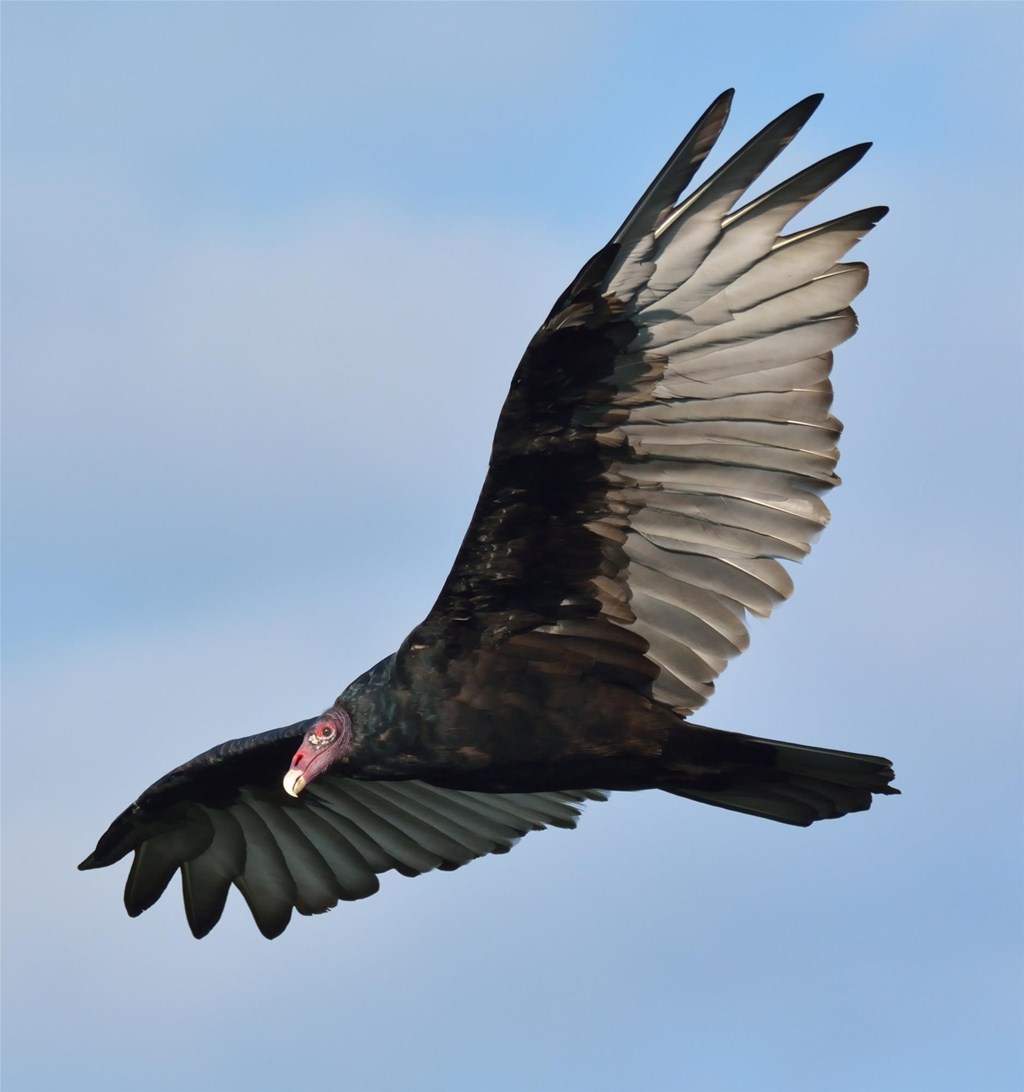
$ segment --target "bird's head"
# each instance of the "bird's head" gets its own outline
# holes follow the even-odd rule
[[[332,765],[346,754],[350,748],[353,736],[351,720],[346,711],[339,707],[334,707],[321,716],[305,735],[300,746],[293,757],[290,767],[283,780],[283,787],[290,796],[297,797],[304,787],[322,774]]]

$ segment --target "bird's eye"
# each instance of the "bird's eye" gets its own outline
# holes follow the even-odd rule
[[[312,747],[318,748],[330,742],[336,734],[336,730],[334,726],[329,724],[321,724],[312,732],[308,735],[307,740]]]

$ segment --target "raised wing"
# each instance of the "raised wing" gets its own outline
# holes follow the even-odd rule
[[[409,877],[435,869],[453,870],[485,854],[507,852],[523,834],[549,826],[574,828],[583,801],[605,799],[599,791],[486,794],[440,788],[418,781],[362,782],[326,773],[295,800],[281,788],[281,777],[300,739],[316,721],[308,720],[282,729],[225,743],[191,760],[154,784],[112,824],[80,869],[104,867],[135,851],[123,898],[129,915],[137,916],[156,902],[180,868],[186,915],[194,937],[204,937],[220,919],[232,884],[242,893],[262,934],[271,939],[285,930],[294,908],[306,915],[324,912],[340,902],[364,898],[379,890],[378,874],[393,869]]]
[[[822,98],[814,95],[779,116],[691,194],[680,197],[722,130],[732,97],[728,91],[701,118],[612,239],[579,273],[531,342],[519,367],[498,423],[487,480],[455,565],[430,615],[411,638],[411,645],[441,644],[453,663],[483,646],[504,648],[535,659],[584,663],[590,675],[628,684],[686,716],[710,697],[714,679],[748,643],[745,612],[766,615],[793,590],[781,560],[800,560],[830,516],[819,495],[836,484],[838,422],[830,413],[832,348],[853,334],[857,323],[849,304],[866,283],[867,267],[838,261],[888,210],[872,207],[790,235],[779,234],[796,214],[862,157],[868,144],[838,152],[736,209],[739,199],[803,126]]]

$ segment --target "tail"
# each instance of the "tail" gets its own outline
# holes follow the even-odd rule
[[[715,735],[732,737],[736,745],[730,760],[723,761],[714,775],[704,775],[688,783],[662,784],[661,788],[673,794],[700,802],[793,825],[807,826],[821,819],[837,818],[851,812],[868,810],[874,794],[899,794],[899,790],[889,785],[895,774],[890,760],[880,757],[763,739],[732,733],[720,732]]]

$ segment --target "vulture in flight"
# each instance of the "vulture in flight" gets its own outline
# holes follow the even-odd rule
[[[830,516],[820,496],[836,484],[838,421],[830,414],[832,349],[857,329],[850,303],[867,282],[866,265],[841,259],[888,211],[874,206],[785,235],[790,219],[861,159],[867,143],[836,152],[755,198],[745,193],[799,131],[822,99],[812,95],[767,125],[703,183],[684,193],[723,129],[733,93],[727,91],[700,118],[605,247],[583,266],[527,346],[498,419],[486,482],[454,565],[431,611],[392,654],[351,683],[324,714],[214,747],[160,778],[113,822],[81,869],[105,867],[134,852],[124,900],[132,917],[152,906],[179,869],[188,924],[202,938],[219,921],[231,885],[237,886],[265,937],[280,935],[294,911],[309,915],[373,894],[387,869],[411,876],[509,850],[523,834],[549,826],[574,827],[582,804],[617,790],[658,789],[699,802],[799,826],[869,808],[874,793],[894,793],[892,764],[885,758],[765,739],[700,726],[688,719],[713,693],[714,679],[748,644],[747,613],[765,616],[792,591],[783,561],[800,561]]]

